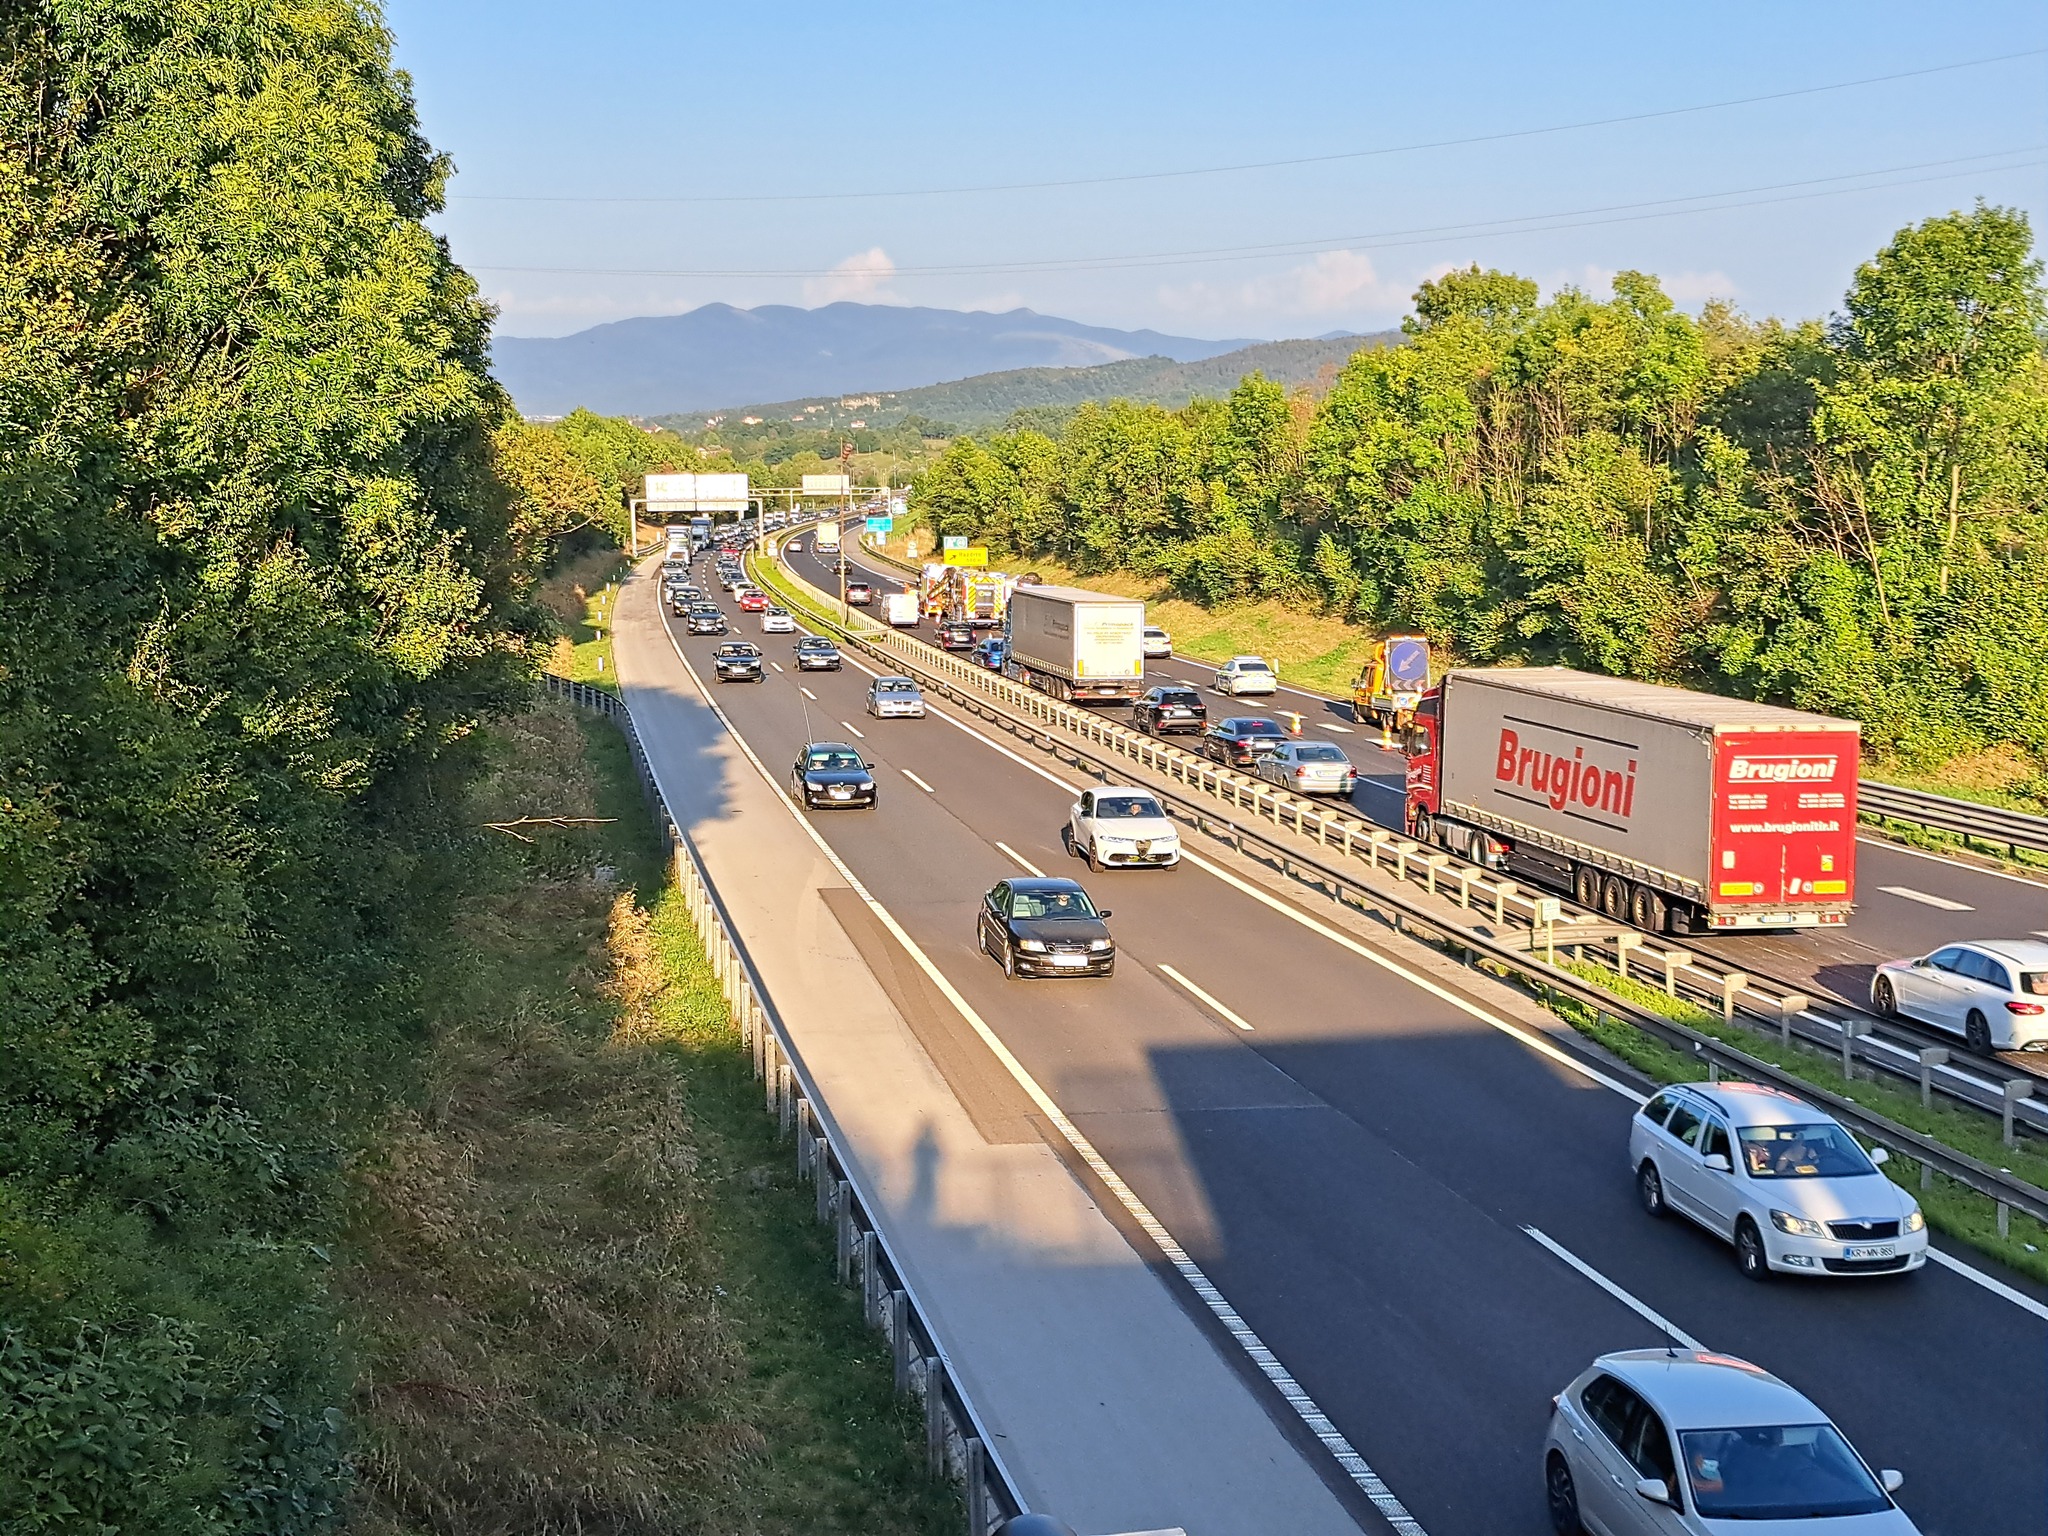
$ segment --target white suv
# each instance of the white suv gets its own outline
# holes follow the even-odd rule
[[[1253,695],[1273,695],[1277,690],[1277,674],[1267,661],[1257,656],[1236,656],[1216,671],[1213,686],[1217,692],[1234,697]]]
[[[1742,1273],[1759,1281],[1776,1272],[1806,1275],[1881,1275],[1919,1269],[1928,1257],[1926,1223],[1915,1198],[1878,1171],[1888,1155],[1881,1148],[1867,1155],[1846,1128],[1821,1111],[1790,1094],[1760,1084],[1724,1082],[1675,1085],[1655,1095],[1631,1120],[1628,1154],[1642,1206],[1654,1218],[1676,1211],[1733,1243]]]
[[[1729,1356],[1671,1347],[1603,1355],[1556,1397],[1545,1446],[1545,1494],[1552,1526],[1562,1536],[1704,1536],[1752,1529],[1787,1536],[1917,1536],[1917,1528],[1891,1497],[1904,1480],[1897,1470],[1873,1471],[1820,1409],[1788,1384],[1749,1362]]]
[[[1092,870],[1100,871],[1111,866],[1178,867],[1181,853],[1177,830],[1154,795],[1145,790],[1112,785],[1084,791],[1071,809],[1065,842],[1069,853],[1086,859]]]
[[[1871,984],[1872,1007],[1885,1016],[1903,1015],[1962,1036],[1970,1049],[1984,1055],[1996,1050],[2048,1050],[2048,943],[2031,940],[1985,940],[1945,947],[1919,958],[1878,965]]]

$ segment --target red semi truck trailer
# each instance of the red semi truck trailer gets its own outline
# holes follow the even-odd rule
[[[1577,903],[1649,931],[1678,933],[1815,927],[1845,923],[1853,906],[1860,725],[1785,708],[1558,668],[1455,670],[1424,698],[1407,733],[1406,815],[1409,835],[1508,874],[1573,895]]]

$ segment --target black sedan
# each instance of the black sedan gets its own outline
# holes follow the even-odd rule
[[[758,646],[744,641],[724,644],[715,650],[713,660],[716,682],[742,681],[761,682],[765,679],[762,654]]]
[[[1275,720],[1253,717],[1231,717],[1218,722],[1206,732],[1203,743],[1205,755],[1217,762],[1236,767],[1253,767],[1260,758],[1277,753],[1289,736]]]
[[[840,743],[818,742],[806,745],[796,757],[791,776],[791,790],[805,808],[838,807],[874,807],[877,802],[876,782],[871,770],[854,747]]]
[[[1002,964],[1005,975],[1061,975],[1112,976],[1115,968],[1115,944],[1104,921],[1112,914],[1095,908],[1081,885],[1069,879],[1038,877],[1001,881],[986,894],[977,920],[979,948]]]
[[[722,635],[728,632],[727,620],[722,611],[714,607],[692,608],[686,622],[687,631],[691,636]]]
[[[799,669],[804,671],[819,670],[840,671],[843,664],[842,655],[834,643],[827,638],[814,636],[805,636],[796,642],[795,649],[796,659]]]
[[[1136,728],[1158,735],[1180,732],[1200,733],[1207,725],[1206,706],[1196,691],[1188,686],[1168,685],[1151,688],[1133,705],[1133,723]]]

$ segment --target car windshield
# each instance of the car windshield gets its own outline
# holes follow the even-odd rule
[[[1321,743],[1310,743],[1297,747],[1295,754],[1298,761],[1317,763],[1342,763],[1346,761],[1343,752],[1333,745]]]
[[[1817,1424],[1686,1431],[1680,1434],[1687,1474],[1699,1514],[1704,1518],[1739,1520],[1801,1520],[1844,1517],[1881,1512],[1892,1507],[1888,1496],[1832,1424]]]
[[[1096,815],[1106,818],[1163,818],[1163,812],[1156,801],[1147,795],[1107,795],[1099,796],[1096,803]]]
[[[813,770],[859,770],[865,766],[856,752],[842,748],[834,749],[813,750],[807,754],[807,766]]]
[[[1074,888],[1048,891],[1016,891],[1012,893],[1011,914],[1013,918],[1032,920],[1083,919],[1095,916],[1095,909],[1084,891]]]
[[[897,694],[914,694],[918,692],[917,686],[912,680],[905,678],[885,678],[877,681],[875,688],[878,693]]]
[[[1738,1127],[1737,1133],[1747,1171],[1754,1178],[1810,1178],[1857,1177],[1874,1173],[1874,1166],[1846,1130],[1830,1121],[1812,1124]]]

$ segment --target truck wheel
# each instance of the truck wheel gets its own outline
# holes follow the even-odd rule
[[[1613,921],[1627,921],[1630,885],[1616,876],[1609,874],[1602,883],[1600,897],[1600,911]]]
[[[1633,888],[1630,899],[1630,921],[1638,928],[1651,933],[1663,933],[1667,919],[1667,906],[1660,893],[1649,887],[1639,885]]]
[[[1413,835],[1417,841],[1426,844],[1434,844],[1437,840],[1437,831],[1433,816],[1425,811],[1418,811],[1415,818]]]
[[[1590,909],[1598,909],[1602,878],[1598,871],[1586,866],[1580,866],[1574,871],[1573,890],[1574,899],[1580,906]]]

